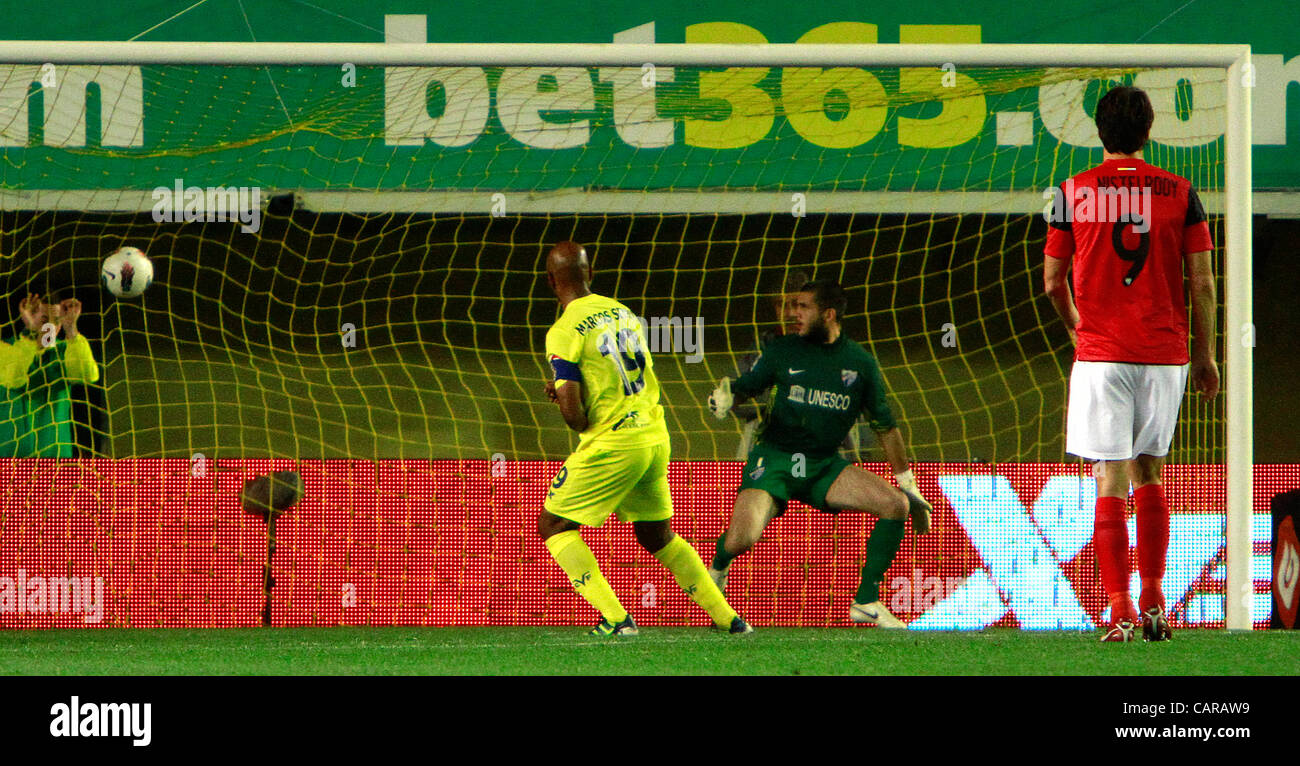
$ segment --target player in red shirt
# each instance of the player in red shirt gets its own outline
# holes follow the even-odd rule
[[[1141,155],[1155,114],[1144,91],[1121,85],[1098,100],[1095,118],[1104,148],[1104,163],[1066,181],[1054,190],[1045,251],[1044,287],[1076,347],[1069,392],[1066,451],[1093,462],[1097,485],[1094,541],[1098,567],[1111,607],[1110,623],[1102,641],[1131,641],[1139,617],[1129,593],[1130,572],[1125,507],[1130,480],[1135,500],[1141,619],[1145,640],[1164,640],[1170,637],[1161,585],[1168,543],[1169,511],[1161,483],[1161,469],[1171,443],[1190,368],[1193,386],[1208,399],[1217,395],[1220,380],[1214,352],[1216,289],[1211,253],[1213,247],[1203,207],[1189,181],[1144,162]],[[1189,360],[1184,273],[1190,280],[1194,336]],[[1073,261],[1073,295],[1067,281]]]

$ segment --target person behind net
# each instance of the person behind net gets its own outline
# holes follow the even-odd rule
[[[799,290],[810,280],[805,271],[798,270],[789,273],[781,282],[770,286],[767,302],[776,323],[760,333],[757,351],[743,356],[738,366],[738,372],[742,375],[750,371],[765,347],[776,338],[798,332],[796,306]],[[768,392],[763,392],[752,398],[733,406],[732,414],[743,423],[741,435],[736,454],[738,460],[746,459],[768,414],[770,404]],[[860,421],[851,428],[840,446],[840,451],[848,460],[856,462],[861,460],[861,440],[858,427]]]
[[[707,400],[709,408],[718,419],[725,417],[736,401],[748,399],[775,386],[770,416],[747,458],[728,530],[718,540],[709,573],[724,591],[731,561],[755,545],[770,522],[784,513],[791,498],[824,512],[866,512],[878,517],[868,541],[861,582],[849,611],[850,621],[888,628],[907,627],[887,609],[880,597],[880,584],[898,552],[909,515],[917,535],[929,532],[932,507],[918,492],[906,455],[906,447],[886,400],[886,388],[877,360],[858,343],[843,335],[841,323],[848,305],[841,285],[828,279],[805,283],[796,299],[797,333],[777,338],[767,345],[751,370],[734,381],[725,376]],[[866,416],[892,467],[900,488],[838,456],[837,449],[860,416]]]
[[[1130,482],[1134,488],[1142,634],[1147,641],[1171,638],[1162,586],[1169,535],[1169,509],[1162,487],[1162,466],[1169,451],[1189,373],[1194,386],[1209,400],[1218,394],[1219,374],[1214,352],[1216,291],[1211,254],[1213,246],[1204,210],[1189,181],[1143,161],[1142,152],[1155,117],[1149,98],[1141,89],[1124,86],[1112,88],[1098,102],[1094,118],[1104,147],[1103,164],[1072,177],[1055,190],[1045,249],[1044,288],[1076,348],[1069,384],[1066,451],[1093,463],[1097,484],[1094,538],[1097,565],[1112,613],[1101,641],[1131,642],[1139,616],[1129,593],[1130,569],[1125,511]],[[1194,333],[1190,358],[1184,275],[1190,284]],[[1066,276],[1072,274],[1073,294]]]
[[[616,596],[579,531],[582,526],[599,527],[614,513],[621,521],[631,521],[637,541],[667,568],[690,598],[708,613],[714,626],[735,634],[753,633],[752,628],[733,610],[708,574],[700,556],[690,544],[672,531],[669,521],[673,512],[668,479],[670,444],[658,383],[640,321],[625,305],[590,290],[592,271],[584,248],[572,242],[560,242],[547,256],[547,280],[563,311],[546,335],[546,353],[555,378],[544,385],[547,398],[558,405],[566,425],[580,435],[578,448],[567,459],[551,483],[538,524],[539,535],[578,593],[602,614],[591,636],[637,636],[638,625]]]
[[[99,370],[88,340],[76,328],[82,305],[72,296],[58,303],[44,303],[39,294],[30,294],[19,303],[19,311],[24,328],[19,337],[11,343],[0,342],[0,457],[74,457],[76,448],[70,392],[72,384],[89,384],[99,380]],[[61,330],[64,338],[56,338]]]

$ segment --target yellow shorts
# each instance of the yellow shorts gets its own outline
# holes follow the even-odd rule
[[[622,521],[661,521],[672,517],[672,505],[667,477],[670,449],[668,443],[654,446],[621,450],[591,448],[574,453],[565,462],[551,483],[544,505],[548,512],[585,526],[600,527],[613,512]]]

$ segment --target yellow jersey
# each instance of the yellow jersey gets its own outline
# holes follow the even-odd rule
[[[572,382],[580,382],[589,426],[580,435],[579,450],[593,446],[614,449],[631,449],[667,443],[669,439],[657,379],[640,320],[625,306],[613,299],[593,293],[570,302],[546,335],[546,352],[555,377],[557,389]]]

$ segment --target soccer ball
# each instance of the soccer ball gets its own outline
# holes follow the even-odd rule
[[[114,296],[121,298],[133,298],[142,294],[151,284],[153,277],[153,266],[148,257],[140,250],[134,247],[124,247],[115,251],[105,259],[101,272],[104,285]]]

